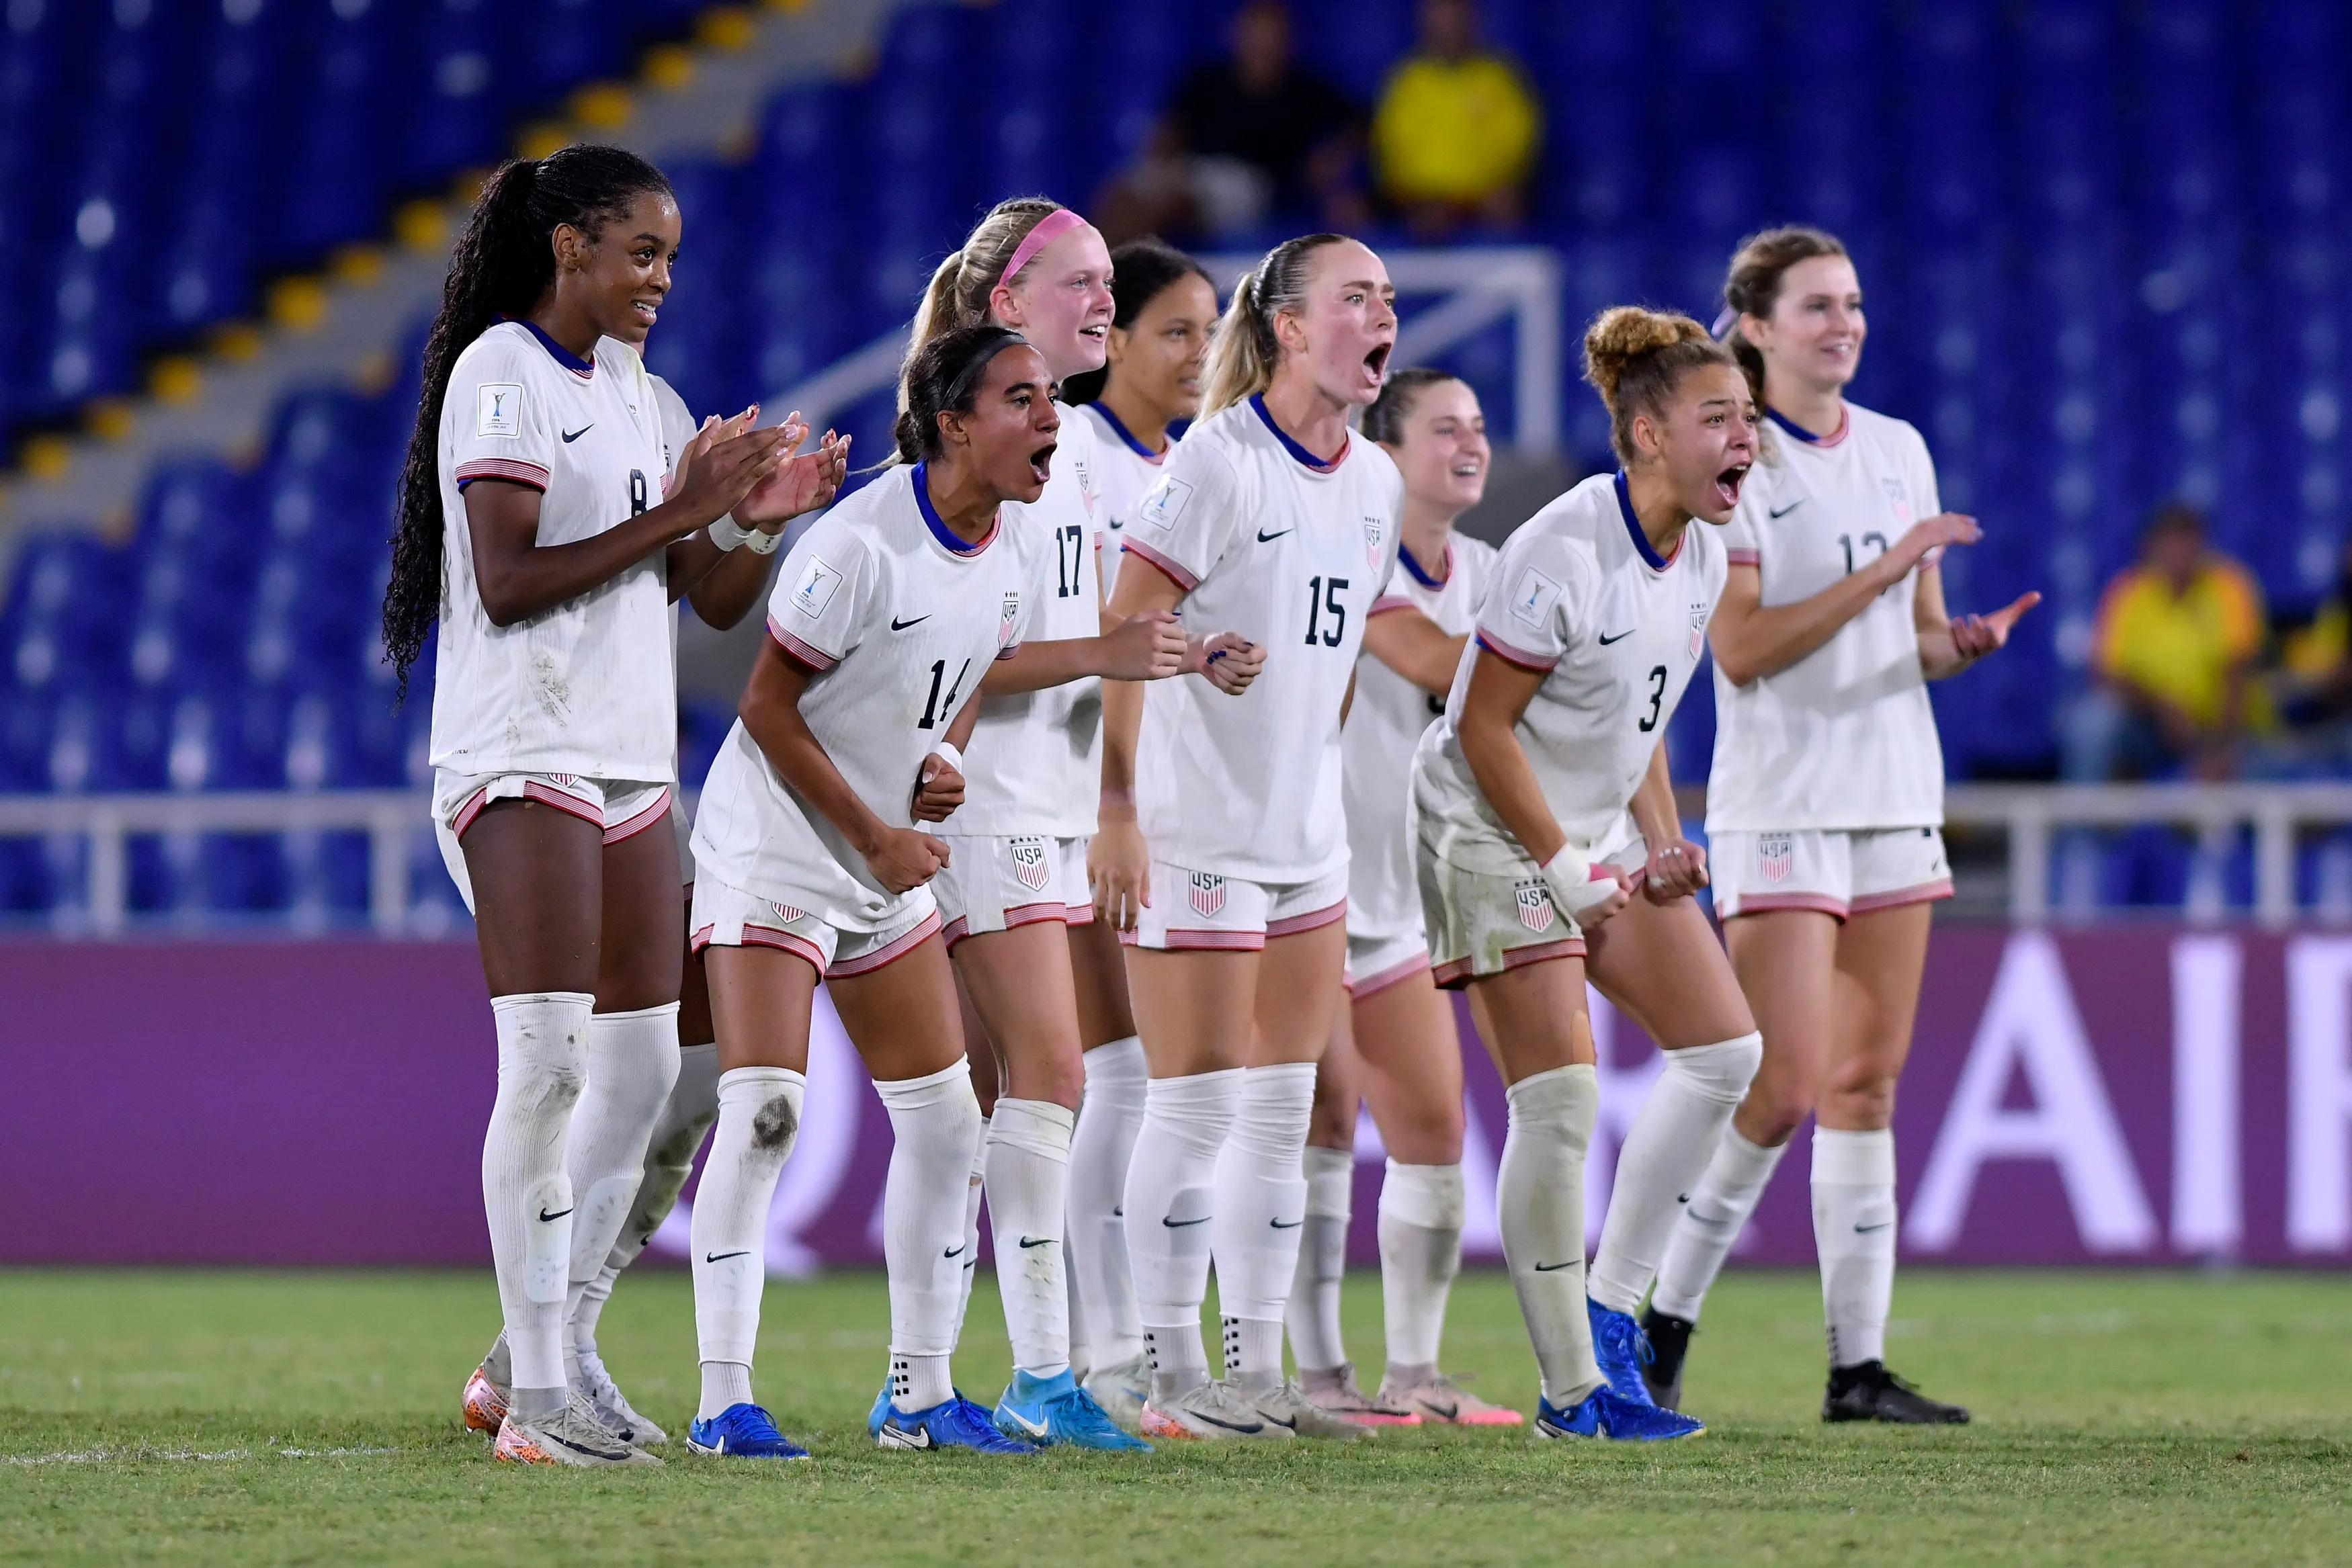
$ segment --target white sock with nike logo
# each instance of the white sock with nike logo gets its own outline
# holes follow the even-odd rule
[[[1505,1257],[1537,1357],[1544,1396],[1559,1410],[1570,1410],[1602,1383],[1593,1351],[1585,1301],[1583,1168],[1599,1103],[1595,1067],[1578,1063],[1536,1073],[1511,1084],[1507,1091],[1508,1128],[1497,1176],[1497,1214]]]
[[[1050,1377],[1069,1368],[1069,1315],[1063,1239],[1066,1218],[1070,1147],[1076,1119],[1074,1111],[1045,1101],[1000,1098],[992,1115],[985,1153],[986,1182],[997,1269],[1014,1368],[1039,1377]]]
[[[1775,1172],[1787,1145],[1767,1146],[1751,1144],[1734,1127],[1727,1127],[1704,1176],[1692,1190],[1667,1243],[1650,1300],[1654,1311],[1696,1322],[1705,1298]]]
[[[563,1314],[574,1197],[563,1167],[568,1126],[587,1079],[585,1046],[593,998],[584,992],[509,994],[492,998],[499,1052],[497,1093],[485,1136],[482,1170],[484,1197],[510,1363],[509,1408],[526,1420],[554,1415],[564,1406]]]
[[[1244,1071],[1236,1068],[1150,1081],[1124,1188],[1127,1235],[1139,1314],[1154,1372],[1153,1398],[1175,1397],[1207,1381],[1207,1362],[1200,1328],[1211,1254],[1208,1232],[1213,1206],[1211,1186],[1220,1151],[1231,1129]]]
[[[644,1175],[648,1143],[667,1107],[679,1068],[677,1001],[642,1009],[593,1015],[587,1039],[588,1083],[575,1109],[567,1136],[566,1172],[575,1196],[566,1306],[567,1325],[577,1318],[588,1289],[596,1281],[629,1214]],[[579,1344],[576,1329],[567,1333],[567,1346]]]
[[[585,1286],[570,1316],[573,1351],[594,1349],[597,1324],[620,1274],[639,1257],[651,1238],[672,1211],[698,1152],[718,1114],[717,1090],[719,1076],[715,1042],[682,1045],[677,1073],[661,1118],[648,1142],[642,1175],[632,1207],[596,1278]]]
[[[1126,1363],[1142,1353],[1142,1332],[1129,1266],[1123,1207],[1124,1189],[1149,1092],[1148,1069],[1139,1040],[1132,1036],[1088,1049],[1083,1055],[1086,1086],[1071,1144],[1065,1254],[1072,1286],[1074,1343],[1084,1350],[1076,1359],[1091,1370]]]
[[[1308,1196],[1302,1166],[1317,1077],[1313,1062],[1284,1062],[1244,1070],[1231,1132],[1218,1157],[1213,1181],[1214,1217],[1208,1227],[1218,1284],[1221,1314],[1228,1321],[1226,1377],[1259,1390],[1282,1382],[1282,1326],[1296,1275]]]
[[[1300,1372],[1335,1370],[1347,1362],[1340,1316],[1340,1295],[1346,1270],[1346,1244],[1351,1218],[1354,1162],[1352,1149],[1307,1146],[1302,1158],[1306,1182],[1304,1223],[1299,1229],[1297,1264],[1286,1315],[1286,1327]]]
[[[947,1068],[918,1078],[875,1082],[892,1124],[894,1138],[883,1199],[884,1249],[888,1280],[893,1400],[902,1413],[927,1408],[950,1397],[949,1361],[960,1323],[968,1241],[964,1227],[966,1197],[982,1124],[968,1061],[961,1057]]]
[[[1761,1035],[1752,1031],[1726,1040],[1664,1051],[1664,1066],[1641,1106],[1619,1150],[1607,1214],[1590,1271],[1589,1294],[1602,1306],[1627,1314],[1637,1311],[1654,1281],[1671,1235],[1681,1217],[1681,1200],[1701,1179],[1761,1060]]]
[[[1849,1131],[1816,1126],[1812,1144],[1811,1196],[1817,1253],[1821,1268],[1830,1362],[1833,1368],[1884,1359],[1885,1330],[1890,1313],[1897,1232],[1895,1144],[1891,1129]]]
[[[955,1340],[959,1344],[977,1273],[980,1216],[986,1186],[986,1159],[992,1115],[984,1111],[981,1117],[965,1197],[964,1219],[965,1248],[961,1257],[964,1271],[956,1315]]]
[[[768,1215],[781,1172],[796,1140],[806,1093],[803,1073],[777,1066],[746,1066],[723,1072],[718,1083],[719,1118],[691,1218],[689,1239],[702,1390],[697,1418],[705,1420],[751,1398],[750,1380],[764,1288],[764,1246]]]

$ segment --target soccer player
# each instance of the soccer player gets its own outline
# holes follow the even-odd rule
[[[1444,371],[1416,367],[1394,373],[1362,418],[1362,433],[1393,458],[1404,482],[1398,574],[1371,609],[1341,745],[1350,863],[1347,923],[1349,1008],[1341,1009],[1318,1071],[1317,1101],[1305,1156],[1306,1217],[1286,1322],[1304,1392],[1328,1411],[1367,1424],[1518,1424],[1521,1415],[1475,1397],[1436,1368],[1447,1295],[1459,1267],[1463,1213],[1464,1084],[1453,1008],[1432,981],[1408,820],[1409,779],[1415,748],[1449,690],[1496,551],[1489,544],[1454,534],[1454,520],[1482,498],[1491,455],[1477,397],[1466,384]],[[1389,1155],[1378,1211],[1388,1366],[1377,1397],[1358,1387],[1340,1336],[1339,1301],[1352,1194],[1357,1109],[1368,1100]]]
[[[1392,291],[1379,256],[1353,239],[1318,234],[1276,246],[1238,286],[1211,348],[1203,410],[1126,531],[1113,612],[1171,609],[1241,633],[1211,650],[1231,659],[1263,650],[1265,674],[1234,701],[1189,677],[1148,687],[1106,686],[1102,814],[1090,866],[1097,905],[1130,939],[1128,978],[1151,1077],[1123,1197],[1131,1264],[1154,1377],[1141,1423],[1146,1436],[1212,1438],[1361,1436],[1362,1427],[1323,1413],[1283,1375],[1283,1319],[1305,1213],[1301,1163],[1318,1058],[1341,1000],[1348,865],[1340,793],[1340,723],[1370,612],[1395,562],[1402,484],[1388,455],[1349,432],[1349,414],[1374,401],[1397,330]],[[1224,1324],[1226,1378],[1212,1382],[1198,1324],[1213,1251]]]
[[[505,1354],[468,1379],[468,1424],[496,1424],[499,1458],[590,1466],[648,1462],[569,1390],[562,1347],[572,1257],[608,1247],[630,1204],[648,1136],[677,1074],[680,936],[675,838],[662,831],[675,780],[675,685],[668,604],[721,561],[713,525],[791,514],[823,458],[787,461],[787,431],[747,432],[714,447],[671,497],[656,493],[667,466],[651,386],[636,355],[669,288],[681,218],[660,171],[619,148],[579,146],[502,166],[486,184],[457,246],[425,358],[425,390],[402,478],[383,638],[403,682],[436,618],[442,631],[432,718],[433,815],[446,862],[474,914],[499,1041],[499,1091],[484,1144],[483,1188],[504,1321]]]
[[[2039,594],[2028,593],[1990,616],[1948,616],[1937,565],[1942,548],[1979,538],[1973,519],[1941,511],[1933,462],[1915,428],[1844,399],[1866,335],[1858,276],[1840,242],[1818,230],[1783,227],[1750,237],[1733,259],[1726,289],[1733,347],[1770,423],[1765,452],[1728,528],[1730,575],[1712,630],[1719,720],[1706,810],[1718,913],[1739,981],[1762,1028],[1763,1062],[1675,1234],[1644,1322],[1656,1354],[1649,1374],[1664,1403],[1678,1403],[1685,1353],[1705,1295],[1796,1130],[1815,1113],[1811,1188],[1831,1362],[1823,1419],[1929,1423],[1965,1422],[1965,1409],[1927,1398],[1885,1367],[1884,1346],[1895,1255],[1895,1163],[1891,1121],[1896,1082],[1910,1044],[1934,903],[1952,891],[1940,833],[1944,769],[1926,682],[1953,674],[2000,646]]]
[[[1066,1255],[1071,1287],[1072,1354],[1088,1390],[1115,1419],[1130,1427],[1139,1421],[1150,1378],[1129,1267],[1121,1204],[1127,1171],[1144,1106],[1148,1076],[1110,928],[1098,923],[1071,928],[1076,973],[1106,975],[1114,982],[1080,994],[1081,1038],[1091,1041],[1083,1057],[1086,1084],[1071,1146]],[[1095,425],[1096,476],[1101,528],[1096,559],[1105,598],[1110,594],[1124,527],[1161,471],[1175,438],[1169,426],[1198,414],[1201,375],[1218,308],[1215,289],[1197,263],[1157,240],[1124,245],[1111,254],[1113,310],[1103,370],[1065,380],[1064,392]],[[1099,779],[1099,738],[1089,765]],[[1110,953],[1079,955],[1097,943]]]
[[[1475,653],[1460,664],[1442,719],[1423,735],[1413,767],[1417,868],[1437,984],[1465,988],[1508,1090],[1509,1121],[1496,1193],[1505,1254],[1541,1370],[1537,1434],[1657,1441],[1697,1433],[1700,1422],[1654,1406],[1642,1382],[1635,1319],[1687,1183],[1697,1176],[1754,1071],[1760,1047],[1729,965],[1690,894],[1705,883],[1704,854],[1682,836],[1662,743],[1724,580],[1724,548],[1714,530],[1729,519],[1756,448],[1754,404],[1731,356],[1690,319],[1622,306],[1603,313],[1585,333],[1585,372],[1609,409],[1620,471],[1586,479],[1524,524],[1501,552],[1476,615]],[[1585,998],[1586,975],[1664,1048],[1666,1066],[1627,1134],[1587,1297],[1581,1171],[1598,1106],[1595,1060]]]

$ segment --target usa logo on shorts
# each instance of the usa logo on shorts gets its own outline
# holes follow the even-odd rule
[[[1045,843],[1041,838],[1028,837],[1011,840],[1011,853],[1017,878],[1024,886],[1033,891],[1041,890],[1048,878],[1048,865]]]
[[[1556,911],[1548,887],[1540,879],[1518,882],[1515,887],[1517,915],[1522,925],[1534,933],[1549,929],[1555,922]]]
[[[1204,917],[1213,917],[1222,910],[1225,903],[1225,879],[1221,875],[1192,872],[1189,875],[1189,900],[1193,912]]]
[[[766,902],[768,908],[782,924],[788,925],[805,918],[805,911],[772,900]]]
[[[1784,882],[1792,871],[1792,836],[1787,832],[1764,833],[1759,838],[1758,861],[1759,873],[1766,882],[1775,883]]]

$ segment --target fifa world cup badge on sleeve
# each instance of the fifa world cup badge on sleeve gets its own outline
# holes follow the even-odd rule
[[[821,616],[842,581],[842,575],[820,558],[812,555],[793,589],[792,596],[796,608],[812,618]]]
[[[1530,568],[1523,572],[1513,591],[1510,606],[1514,617],[1532,628],[1541,629],[1560,591],[1560,584],[1541,572]]]
[[[516,383],[486,383],[478,387],[478,438],[494,437],[520,439],[520,407],[522,387]]]
[[[1162,479],[1139,506],[1136,516],[1139,520],[1164,532],[1172,527],[1186,507],[1192,490],[1191,483],[1171,477]]]

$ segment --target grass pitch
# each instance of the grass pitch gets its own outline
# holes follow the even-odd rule
[[[1137,1459],[1056,1453],[1024,1461],[877,1452],[861,1422],[885,1366],[884,1301],[879,1279],[853,1276],[770,1290],[760,1387],[784,1427],[815,1448],[814,1463],[787,1467],[699,1460],[681,1450],[695,1389],[689,1293],[683,1275],[646,1271],[625,1281],[605,1316],[602,1347],[625,1388],[675,1436],[664,1470],[587,1473],[498,1468],[456,1419],[458,1387],[495,1326],[489,1279],[436,1275],[32,1273],[0,1279],[0,1562],[373,1562],[1104,1563],[2346,1563],[2352,1545],[2352,1284],[2331,1277],[1916,1273],[1901,1281],[1890,1360],[1933,1393],[1973,1405],[1976,1426],[1928,1431],[1822,1427],[1818,1287],[1811,1276],[1736,1274],[1717,1294],[1691,1362],[1688,1399],[1713,1431],[1670,1447],[1535,1443],[1523,1431],[1389,1431],[1358,1445],[1188,1448]],[[1474,1272],[1456,1290],[1444,1356],[1489,1396],[1531,1407],[1534,1372],[1507,1281]],[[983,1281],[958,1367],[968,1391],[991,1399],[1007,1372],[1000,1314]],[[1378,1364],[1378,1282],[1359,1274],[1348,1297],[1351,1344]]]

